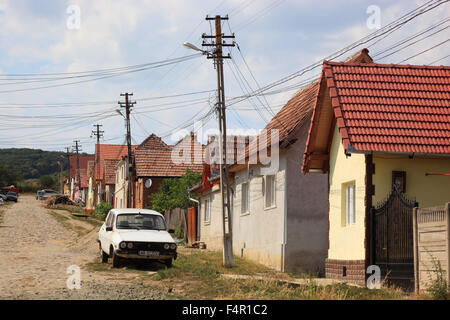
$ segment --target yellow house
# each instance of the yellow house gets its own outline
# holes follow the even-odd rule
[[[389,275],[390,281],[410,286],[414,277],[413,257],[412,210],[414,206],[426,207],[440,205],[450,201],[450,67],[438,66],[385,65],[372,63],[338,63],[325,61],[310,127],[302,168],[305,173],[327,173],[329,183],[329,234],[328,257],[325,262],[326,276],[364,284],[367,277],[367,268],[370,264],[379,266],[383,276]]]

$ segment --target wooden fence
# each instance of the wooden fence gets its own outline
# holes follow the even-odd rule
[[[414,263],[415,285],[415,291],[426,290],[434,279],[441,273],[450,285],[450,274],[449,270],[450,254],[450,202],[442,206],[426,208],[415,208],[413,215],[414,237]]]

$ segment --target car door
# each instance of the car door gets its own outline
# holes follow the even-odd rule
[[[116,215],[112,213],[109,221],[107,225],[107,227],[111,227],[113,231],[109,231],[105,232],[105,237],[108,251],[105,251],[109,253],[109,249],[110,247],[113,243],[114,227],[115,219]]]
[[[112,232],[106,232],[106,227],[111,226],[112,224],[112,219],[113,213],[109,212],[105,220],[105,222],[101,227],[99,233],[99,239],[101,243],[102,248],[104,252],[109,253],[110,240],[110,235],[108,235]]]

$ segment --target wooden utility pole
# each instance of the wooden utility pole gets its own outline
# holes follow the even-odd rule
[[[57,161],[58,165],[59,163],[60,169],[59,177],[60,183],[60,194],[63,194],[64,193],[63,180],[63,160]]]
[[[70,147],[66,147],[66,153],[67,161],[68,173],[69,181],[68,179],[69,185],[69,196],[70,198],[71,189],[70,184],[71,186],[70,175],[70,167],[71,169],[70,162]]]
[[[129,99],[130,96],[133,96],[133,93],[119,94],[125,97],[125,102],[118,102],[121,107],[126,109],[126,115],[125,117],[127,134],[126,138],[127,142],[128,152],[128,208],[134,208],[133,193],[134,195],[132,180],[133,182],[133,177],[131,157],[131,135],[130,116],[131,108],[137,102],[130,102]]]
[[[217,71],[217,110],[219,130],[220,131],[219,140],[219,158],[220,181],[222,201],[223,235],[223,265],[228,268],[233,266],[232,233],[232,219],[230,207],[230,193],[229,178],[227,158],[227,140],[226,117],[225,95],[224,86],[223,58],[231,58],[229,54],[224,57],[222,47],[235,46],[234,42],[230,44],[222,40],[226,38],[234,39],[234,34],[227,36],[223,35],[221,29],[221,24],[222,20],[228,20],[228,16],[224,17],[218,15],[214,17],[206,17],[206,20],[215,20],[215,35],[202,34],[203,42],[202,46],[210,46],[214,47],[213,51],[208,53],[208,59],[214,59],[214,63]],[[205,39],[210,39],[214,41],[209,43]]]
[[[79,152],[81,151],[81,147],[79,144],[80,141],[78,140],[74,140],[75,146],[72,147],[75,148],[76,154],[76,162],[77,178],[78,190],[77,199],[79,200],[81,196],[81,178],[80,174],[79,157]]]
[[[96,178],[99,179],[100,175],[100,139],[103,135],[104,131],[101,131],[100,128],[102,125],[97,124],[93,126],[96,127],[96,130],[92,131],[92,133],[97,139],[97,149],[95,162],[95,166]]]

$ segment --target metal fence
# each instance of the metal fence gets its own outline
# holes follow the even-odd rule
[[[450,274],[449,270],[450,254],[450,203],[446,203],[445,205],[441,206],[426,208],[415,208],[413,214],[414,238],[414,263],[415,285],[415,291],[418,292],[422,290],[426,290],[435,279],[440,275],[450,284]]]

